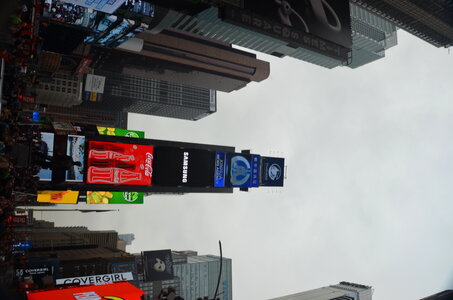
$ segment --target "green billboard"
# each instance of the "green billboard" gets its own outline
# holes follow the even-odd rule
[[[114,192],[92,191],[87,191],[87,201],[86,199],[87,204],[143,204],[144,198],[144,193],[134,192]]]

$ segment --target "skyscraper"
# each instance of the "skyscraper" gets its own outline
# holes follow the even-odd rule
[[[385,50],[397,44],[396,33],[396,28],[392,23],[361,8],[354,4],[350,4],[350,11],[352,35],[352,48],[349,59],[345,61],[326,55],[321,54],[312,48],[302,47],[284,40],[233,24],[223,21],[221,17],[223,6],[219,3],[220,7],[210,7],[194,15],[187,15],[181,12],[171,10],[154,29],[156,30],[171,27],[221,41],[279,57],[288,56],[305,61],[328,68],[347,65],[352,68],[358,67],[380,58],[384,57]],[[239,18],[255,22],[253,14],[245,12]]]
[[[209,299],[213,299],[217,284],[220,270],[220,257],[212,255],[202,255],[200,256],[189,256],[186,263],[174,264],[174,270],[175,276],[179,277],[181,282],[181,288],[180,295],[185,299],[194,299],[208,297]],[[228,258],[222,258],[222,270],[217,298],[218,297],[222,300],[232,300],[232,260]]]
[[[353,3],[366,9],[380,18],[386,19],[399,27],[437,47],[449,47],[453,45],[453,1],[449,0],[383,0],[349,0]]]
[[[373,289],[369,286],[346,282],[341,282],[338,284],[329,286],[294,294],[276,298],[268,299],[271,300],[372,300]]]
[[[113,114],[120,112],[135,113],[191,120],[198,120],[217,111],[217,99],[215,90],[201,88],[139,76],[95,70],[96,75],[105,77],[105,82],[104,91],[102,94],[102,101],[91,102],[87,101],[78,106],[85,109],[93,109],[101,111],[109,111]]]

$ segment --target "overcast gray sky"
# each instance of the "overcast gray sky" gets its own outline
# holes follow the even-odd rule
[[[236,146],[236,150],[249,149],[258,154],[284,156],[288,167],[287,178],[284,189],[264,188],[224,195],[208,195],[198,194],[179,196],[159,195],[148,197],[142,206],[119,206],[120,212],[99,214],[43,213],[42,218],[56,220],[58,225],[85,225],[93,229],[114,229],[122,233],[134,232],[137,238],[127,250],[134,252],[153,249],[196,250],[201,254],[218,254],[218,240],[222,240],[224,256],[233,259],[233,299],[266,299],[337,283],[344,280],[374,286],[374,300],[400,299],[416,299],[453,287],[453,91],[453,55],[445,49],[438,49],[399,30],[399,44],[386,52],[386,58],[357,69],[341,68],[330,70],[289,58],[280,59],[258,53],[258,58],[271,62],[271,75],[265,82],[251,84],[239,91],[228,94],[218,92],[218,112],[197,122],[130,114],[129,129],[145,130],[148,138],[187,141]]]

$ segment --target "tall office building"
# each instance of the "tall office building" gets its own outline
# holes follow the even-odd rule
[[[146,281],[144,275],[139,273],[139,286],[146,294],[146,299],[155,299],[163,288],[173,288],[176,294],[185,299],[191,299],[195,300],[199,298],[203,299],[206,297],[213,299],[217,285],[220,268],[220,257],[211,255],[199,255],[194,251],[172,251],[173,270],[174,276],[169,280]],[[222,263],[222,270],[217,297],[222,300],[232,300],[232,260],[228,258],[223,258]],[[137,256],[139,260],[138,264],[140,269],[142,256]]]
[[[223,8],[221,2],[232,2],[230,1],[215,1],[220,7],[211,7],[193,15],[186,14],[172,10],[153,28],[154,32],[168,28],[181,30],[206,37],[279,57],[288,56],[328,68],[332,68],[345,65],[354,68],[361,66],[385,56],[385,50],[397,44],[396,29],[395,25],[383,18],[370,13],[354,4],[350,4],[350,10],[352,37],[352,50],[346,62],[342,60],[331,56],[320,54],[319,48],[323,48],[318,40],[311,40],[309,47],[302,47],[288,41],[233,24],[225,22],[221,17]],[[263,20],[259,19],[255,20],[255,15],[246,11],[238,10],[240,20],[248,20],[252,29],[257,24],[264,24]],[[277,25],[282,35],[284,35],[281,25]]]
[[[428,1],[424,0],[349,0],[353,3],[366,9],[380,18],[386,19],[399,27],[437,47],[449,47],[453,45],[453,1],[449,0],[432,0]]]
[[[213,299],[218,281],[218,277],[220,270],[220,257],[212,255],[203,255],[199,256],[189,256],[186,263],[174,263],[174,272],[175,276],[180,277],[181,285],[180,295],[185,299],[194,299],[208,297],[208,299]],[[223,300],[232,300],[232,260],[228,258],[222,258],[222,269],[218,293],[217,297]]]
[[[271,300],[372,300],[373,289],[369,286],[346,282],[341,282],[338,284],[329,286],[294,294],[276,298],[268,299]]]
[[[80,107],[86,109],[93,109],[103,111],[110,111],[113,116],[116,112],[135,113],[191,120],[198,120],[215,112],[217,108],[217,99],[215,90],[206,89],[139,76],[96,70],[96,75],[105,77],[105,83],[104,90],[102,94],[102,101],[91,102],[89,101],[84,102]]]

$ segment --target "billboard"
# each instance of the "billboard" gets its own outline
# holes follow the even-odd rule
[[[42,191],[38,191],[37,196],[37,202],[51,203],[62,204],[77,204],[78,201],[79,191],[73,191],[69,190],[65,191],[60,191],[44,190]]]
[[[66,181],[71,182],[83,182],[84,177],[83,172],[84,174],[84,166],[85,144],[85,137],[77,135],[67,135],[67,148],[66,155],[70,156],[74,162],[80,162],[81,164],[80,166],[76,165],[71,166],[66,172],[66,176],[65,177]]]
[[[312,50],[321,54],[333,57],[337,59],[347,60],[352,43],[351,21],[348,0],[309,0],[305,1],[293,0],[259,1],[261,0],[244,0],[244,9],[240,9],[232,7],[227,7],[221,10],[221,17],[227,22],[274,37],[292,44]]]
[[[75,4],[66,3],[69,1],[53,0],[45,0],[44,3],[43,16],[48,18],[52,20],[68,24],[91,28],[93,26],[96,18],[96,11],[83,6],[73,5]]]
[[[66,288],[68,287],[59,288],[48,290],[40,290],[28,291],[27,294],[28,300],[95,300],[107,299],[120,300],[140,300],[141,296],[145,294],[142,290],[127,282],[118,282],[114,283],[101,285],[94,285]]]
[[[173,262],[171,250],[157,250],[155,251],[146,251],[142,252],[143,259],[145,271],[145,277],[146,281],[156,281],[173,279],[174,274],[173,269]]]
[[[199,187],[212,186],[214,178],[214,168],[215,152],[206,150],[171,147],[155,147],[154,176],[153,180],[155,185],[166,186],[184,186]]]
[[[130,272],[124,272],[126,273],[121,273],[107,274],[88,276],[68,278],[57,279],[56,282],[57,285],[69,284],[74,285],[88,285],[93,284],[97,285],[104,284],[109,284],[114,282],[123,281],[128,281],[133,280],[133,274]]]
[[[233,187],[259,187],[259,179],[260,157],[259,155],[250,154],[232,153],[227,153],[226,157],[227,159],[226,165],[228,166],[226,173],[226,186]]]
[[[226,156],[226,152],[216,152],[215,159],[215,164],[214,183],[214,187],[225,187],[226,174],[227,168],[227,164],[226,166],[227,161]]]
[[[121,136],[125,137],[138,138],[144,138],[145,136],[144,132],[140,131],[124,129],[108,127],[105,127],[97,126],[98,133],[101,135]]]
[[[101,141],[90,141],[88,145],[89,150],[88,155],[88,164],[87,178],[86,182],[90,184],[110,184],[133,185],[151,185],[153,170],[153,153],[154,147],[149,145],[142,145],[121,143],[117,143]]]
[[[283,186],[284,178],[284,158],[268,157],[261,157],[261,186]]]
[[[28,219],[27,215],[13,215],[9,217],[7,222],[9,226],[24,226],[28,224]]]
[[[41,132],[41,140],[39,143],[39,149],[38,151],[43,158],[48,157],[52,157],[53,155],[54,143],[54,139],[55,137],[53,133],[45,132]],[[52,179],[52,171],[51,169],[47,169],[41,168],[37,175],[41,181],[51,181]]]
[[[63,2],[69,3],[75,5],[81,6],[93,9],[94,10],[100,11],[111,14],[112,13],[122,5],[126,0],[63,0]]]
[[[86,203],[89,204],[143,204],[144,200],[144,193],[140,192],[119,192],[97,191],[87,191],[87,199]]]

